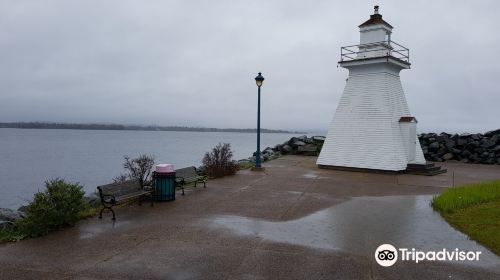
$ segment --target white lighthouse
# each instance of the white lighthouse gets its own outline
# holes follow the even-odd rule
[[[366,22],[359,25],[360,37],[360,44],[341,48],[341,59],[338,65],[349,70],[349,74],[344,91],[329,127],[328,133],[317,162],[319,167],[330,168],[347,168],[392,171],[401,171],[406,170],[408,166],[427,166],[416,132],[417,119],[411,116],[400,79],[399,74],[401,70],[410,68],[409,53],[408,49],[392,41],[391,36],[393,27],[383,19],[376,6],[373,14]]]

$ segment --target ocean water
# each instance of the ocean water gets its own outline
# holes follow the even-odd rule
[[[123,167],[123,155],[135,157],[141,154],[150,154],[154,156],[156,163],[171,163],[177,168],[201,165],[201,160],[204,154],[220,142],[231,144],[235,159],[249,158],[256,149],[256,133],[192,132],[148,131],[114,131],[90,130],[22,129],[0,128],[0,207],[15,208],[27,203],[37,191],[44,189],[44,182],[49,179],[58,177],[73,182],[78,182],[82,184],[86,192],[94,192],[97,186],[112,182],[113,178],[124,172]],[[284,134],[266,133],[261,135],[261,149],[282,143],[297,134]]]

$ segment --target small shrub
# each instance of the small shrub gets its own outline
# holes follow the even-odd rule
[[[18,230],[27,236],[34,237],[44,235],[51,231],[62,227],[74,225],[80,218],[80,212],[86,209],[86,203],[84,199],[84,192],[81,185],[77,183],[68,183],[61,179],[54,179],[45,182],[46,187],[46,191],[36,193],[32,202],[26,207],[25,218],[19,220],[16,224]]]
[[[230,144],[226,143],[222,144],[220,143],[215,147],[213,148],[211,152],[207,152],[204,156],[202,162],[208,176],[213,178],[231,175],[235,174],[238,169],[238,165],[236,161],[232,160],[233,154],[231,150]]]
[[[143,154],[138,157],[133,159],[128,156],[124,156],[125,161],[124,163],[124,167],[128,172],[128,178],[140,180],[139,181],[142,187],[151,183],[151,177],[152,169],[155,163],[153,155],[147,155]],[[118,179],[119,180],[124,180],[126,175],[121,175],[114,179],[116,183]]]

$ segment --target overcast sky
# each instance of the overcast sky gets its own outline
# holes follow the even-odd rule
[[[266,79],[262,88],[262,126],[267,128],[302,130],[326,130],[345,86],[346,69],[337,68],[340,46],[359,44],[358,25],[368,19],[374,4],[379,4],[384,19],[395,27],[391,39],[409,48],[412,69],[402,71],[401,78],[411,112],[419,121],[419,131],[480,132],[500,128],[500,1],[316,1],[202,0],[126,1],[80,0],[42,1],[0,0],[0,122],[21,121],[84,122],[247,128],[256,126],[256,87],[254,78],[260,70]]]

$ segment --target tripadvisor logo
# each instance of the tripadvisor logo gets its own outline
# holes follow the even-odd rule
[[[409,261],[417,263],[421,261],[478,261],[481,251],[462,251],[457,248],[451,251],[444,249],[437,251],[421,251],[414,248],[411,249],[403,248],[396,249],[392,244],[382,244],[375,251],[375,259],[378,264],[382,266],[387,267],[394,265],[398,260],[398,254],[401,261]]]
[[[387,267],[391,266],[395,264],[398,258],[398,253],[395,247],[389,244],[383,244],[378,247],[375,252],[375,259],[379,265],[386,267]]]

